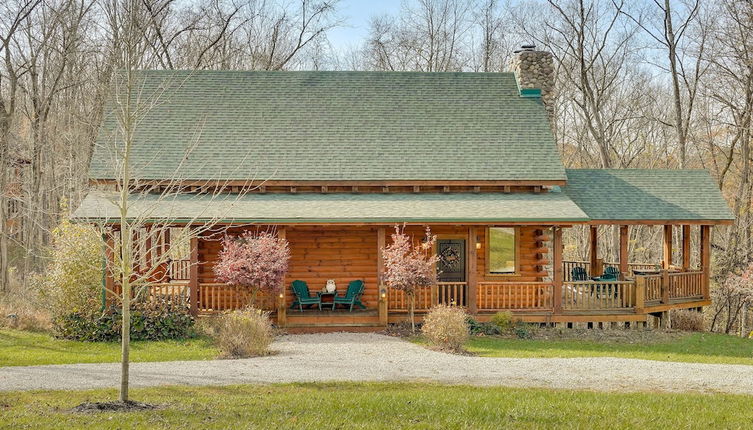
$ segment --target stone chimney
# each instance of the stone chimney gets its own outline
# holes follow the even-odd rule
[[[545,51],[537,51],[534,44],[523,44],[521,48],[515,51],[513,56],[510,61],[509,66],[510,71],[514,72],[520,89],[540,89],[542,101],[549,115],[550,122],[553,123],[554,109],[553,101],[554,97],[554,65],[552,53]]]

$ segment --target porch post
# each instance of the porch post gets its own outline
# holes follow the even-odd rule
[[[629,230],[629,225],[621,225],[619,228],[619,263],[620,279],[624,281],[629,272],[628,248]]]
[[[563,253],[562,228],[558,226],[552,227],[553,233],[552,241],[553,259],[553,310],[554,314],[559,314],[562,312],[563,272]]]
[[[598,267],[598,226],[596,225],[589,226],[590,236],[590,249],[589,253],[590,257],[590,276],[597,276],[601,274]]]
[[[683,225],[682,228],[682,271],[689,271],[690,267],[691,251],[690,253],[691,235],[691,229],[690,225]]]
[[[663,269],[668,270],[672,264],[672,235],[673,225],[664,225],[663,234]]]
[[[286,313],[287,309],[287,298],[286,300],[287,291],[286,284],[283,279],[278,301],[277,318],[277,323],[278,327],[285,327],[287,323],[287,317]],[[285,227],[278,227],[277,234],[279,239],[286,239],[286,231]]]
[[[711,225],[702,225],[700,231],[700,259],[701,269],[703,272],[702,289],[703,297],[707,300],[710,296],[709,290],[710,274],[710,264],[711,254],[710,250],[711,230]]]
[[[190,308],[191,315],[195,317],[198,315],[198,288],[199,284],[198,275],[198,237],[192,236],[190,240],[190,274],[189,278]]]
[[[467,277],[468,294],[467,301],[469,312],[474,315],[478,313],[477,304],[477,251],[476,244],[478,241],[478,233],[476,227],[469,227],[468,232],[468,242],[467,246],[468,260],[467,268],[468,272]]]
[[[378,304],[379,320],[381,325],[387,326],[388,322],[388,315],[387,292],[386,288],[383,282],[385,268],[383,258],[383,250],[386,245],[386,231],[385,227],[378,227],[377,232],[377,268],[378,300]]]

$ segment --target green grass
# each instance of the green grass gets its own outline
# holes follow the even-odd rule
[[[120,361],[120,343],[90,342],[82,342],[56,339],[48,334],[4,329],[0,329],[0,366],[17,366],[55,364],[111,362]],[[132,342],[131,360],[135,362],[187,360],[203,360],[217,358],[218,351],[205,336],[192,339],[180,341],[154,341]]]
[[[163,387],[132,390],[132,399],[162,405],[161,409],[144,412],[105,412],[79,415],[68,411],[84,401],[100,401],[116,399],[116,390],[57,392],[46,391],[0,393],[0,427],[19,428],[241,428],[461,428],[476,429],[509,427],[516,428],[749,428],[753,419],[752,397],[740,395],[639,393],[603,393],[583,391],[454,386],[428,384],[362,383],[334,383],[330,384],[294,384],[263,386],[191,387]]]
[[[659,342],[628,343],[622,342],[583,340],[529,340],[488,337],[473,337],[467,345],[468,350],[484,357],[561,357],[565,358],[576,357],[599,357],[603,356],[681,362],[740,364],[753,365],[753,340],[718,334],[702,333],[693,333],[678,338]]]

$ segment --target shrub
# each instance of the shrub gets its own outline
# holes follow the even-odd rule
[[[101,314],[101,301],[103,254],[103,245],[101,237],[93,227],[85,224],[73,224],[65,219],[53,232],[53,244],[49,251],[51,260],[44,274],[33,279],[32,283],[39,292],[42,305],[51,313],[54,323],[61,318],[74,313],[93,320]]]
[[[49,311],[39,306],[39,300],[37,291],[34,285],[24,286],[13,278],[7,291],[0,293],[0,328],[8,328],[21,330],[40,331],[48,331],[51,327],[51,321]]]
[[[216,340],[222,356],[226,358],[241,358],[265,355],[270,353],[269,347],[272,342],[274,335],[272,324],[269,317],[269,313],[252,307],[223,314],[217,321]]]
[[[672,328],[685,331],[704,331],[704,318],[702,313],[700,312],[683,309],[675,309],[670,311],[670,319]]]
[[[467,321],[468,316],[463,308],[459,307],[443,305],[436,305],[430,309],[424,318],[422,329],[423,333],[431,344],[447,350],[458,352],[461,351],[463,346],[469,337],[469,326]]]
[[[501,333],[498,327],[494,323],[490,322],[480,322],[469,316],[466,321],[471,335],[497,335]]]
[[[189,309],[185,304],[168,300],[159,300],[147,302],[134,302],[131,307],[131,340],[154,340],[181,339],[194,336],[194,318],[189,314]],[[116,341],[120,339],[122,319],[122,309],[118,306],[112,306],[103,314],[94,318],[78,312],[69,313],[56,319],[55,324],[55,332],[58,337],[75,340],[90,341]]]
[[[534,336],[533,335],[530,330],[530,326],[527,324],[521,322],[521,323],[516,324],[514,330],[515,335],[520,339],[530,339]]]
[[[491,317],[491,322],[495,324],[501,332],[510,330],[513,326],[514,320],[513,322],[513,317],[512,313],[508,311],[498,312]]]

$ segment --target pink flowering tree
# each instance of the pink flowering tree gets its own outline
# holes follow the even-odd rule
[[[219,258],[214,270],[218,280],[225,283],[249,288],[252,294],[251,303],[255,302],[257,291],[263,291],[277,293],[281,287],[288,269],[288,264],[290,257],[290,252],[287,240],[268,232],[259,232],[247,231],[238,236],[225,236]]]
[[[395,233],[391,234],[392,243],[383,249],[383,256],[385,267],[384,282],[390,287],[404,292],[408,298],[410,307],[410,315],[412,330],[415,331],[415,323],[414,314],[416,289],[423,287],[427,287],[435,284],[437,279],[436,264],[439,260],[434,251],[434,245],[436,241],[436,236],[432,235],[430,229],[426,228],[424,240],[419,243],[415,243],[412,237],[405,233],[405,226],[400,227],[395,225]]]

